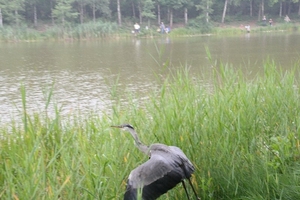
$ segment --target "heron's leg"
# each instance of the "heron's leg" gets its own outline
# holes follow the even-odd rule
[[[198,197],[196,192],[190,179],[189,177],[188,180],[191,186],[197,200],[200,200],[200,198]]]
[[[185,184],[184,180],[181,181],[187,196],[187,199],[190,200],[187,190]]]

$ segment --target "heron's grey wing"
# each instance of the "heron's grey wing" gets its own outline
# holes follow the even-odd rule
[[[151,158],[146,162],[142,164],[133,170],[131,172],[129,176],[128,180],[133,187],[135,188],[139,188],[149,184],[161,178],[166,174],[171,171],[172,171],[172,167],[164,157],[160,155],[151,155]]]
[[[128,179],[127,186],[124,198],[124,200],[131,199],[136,199],[137,189],[142,188],[142,195],[143,199],[148,200],[155,199],[174,187],[181,182],[184,177],[180,164],[175,160],[171,157],[173,156],[166,152],[160,152],[156,151],[151,153],[151,157],[148,161],[143,164],[139,166],[131,172]]]
[[[192,163],[191,162],[184,153],[181,149],[175,146],[169,146],[169,147],[171,150],[173,155],[176,155],[180,159],[182,163],[182,167],[184,171],[185,175],[185,178],[190,178],[192,173],[193,173],[195,169]]]

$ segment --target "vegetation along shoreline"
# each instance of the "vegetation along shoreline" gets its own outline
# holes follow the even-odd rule
[[[22,123],[12,123],[6,127],[0,127],[0,199],[119,199],[123,197],[129,172],[148,157],[140,153],[133,145],[129,135],[113,130],[110,126],[115,123],[130,121],[137,126],[142,140],[148,143],[161,143],[180,147],[194,164],[195,174],[190,178],[200,198],[213,200],[222,199],[226,200],[239,199],[285,199],[289,200],[300,199],[299,185],[300,175],[300,100],[299,82],[295,77],[299,75],[297,70],[281,71],[274,62],[264,63],[264,72],[250,81],[245,78],[241,72],[224,65],[216,67],[211,87],[204,87],[201,80],[189,75],[189,71],[184,69],[169,75],[164,81],[160,89],[154,89],[142,106],[136,101],[129,101],[126,108],[122,107],[119,100],[111,107],[111,114],[78,116],[72,116],[64,120],[58,107],[54,107],[56,115],[51,117],[44,113],[28,114],[26,110],[26,95],[25,86],[21,88],[23,107],[20,111],[22,115]],[[177,187],[161,197],[165,199],[186,199],[184,187]],[[124,96],[112,92],[115,100]],[[51,103],[51,91],[50,93],[45,108]]]
[[[158,37],[164,31],[158,32],[161,24],[164,24],[167,33],[171,36],[179,36],[209,34],[234,34],[248,32],[267,31],[290,30],[298,30],[300,19],[300,5],[298,0],[294,1],[253,1],[239,0],[232,2],[227,0],[223,1],[214,1],[210,0],[204,1],[188,0],[184,1],[178,0],[128,0],[124,1],[100,0],[52,0],[48,1],[38,0],[13,0],[8,2],[5,0],[0,0],[0,41],[14,41],[61,40],[84,40],[104,38],[120,38],[136,36],[141,37]],[[134,33],[134,25],[140,26],[140,31]]]

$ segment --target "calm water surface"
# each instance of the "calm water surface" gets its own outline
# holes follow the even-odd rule
[[[83,113],[108,111],[112,103],[111,94],[112,89],[115,85],[133,95],[138,94],[143,98],[147,98],[147,92],[152,88],[158,85],[157,77],[163,77],[171,70],[184,66],[189,66],[192,74],[202,75],[204,84],[208,84],[213,64],[207,58],[206,48],[211,52],[213,62],[217,61],[232,64],[234,68],[241,69],[250,77],[262,70],[262,62],[268,58],[272,59],[288,71],[300,59],[300,33],[263,33],[225,37],[210,36],[175,38],[163,37],[152,39],[141,39],[133,38],[129,39],[75,42],[45,42],[23,43],[0,43],[0,124],[6,123],[13,119],[18,119],[22,108],[20,88],[22,84],[26,87],[27,107],[29,113],[44,111],[49,89],[54,82],[54,91],[53,100],[61,109],[64,115],[80,112]]]

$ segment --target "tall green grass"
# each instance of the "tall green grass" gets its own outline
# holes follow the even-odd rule
[[[135,126],[142,140],[148,144],[158,142],[180,147],[194,164],[196,169],[193,180],[201,199],[300,199],[300,115],[299,86],[295,78],[296,72],[286,72],[276,68],[274,63],[269,62],[265,64],[263,73],[249,81],[242,74],[222,65],[214,70],[209,87],[203,84],[199,77],[192,77],[187,69],[173,72],[163,80],[162,86],[150,92],[149,99],[142,103],[135,101],[135,97],[128,97],[129,104],[124,105],[118,103],[110,108],[108,114],[62,117],[58,108],[55,109],[55,118],[42,114],[29,115],[26,111],[26,97],[25,88],[22,89],[23,109],[23,123],[12,123],[9,127],[1,127],[0,156],[0,199],[121,199],[124,193],[126,179],[132,169],[148,159],[134,147],[131,135],[110,128],[110,124],[117,124],[128,122]],[[183,188],[179,186],[164,195],[161,199],[186,199]],[[118,98],[115,90],[113,99]]]
[[[96,39],[110,37],[117,37],[121,31],[121,30],[116,23],[112,23],[99,21],[97,22],[92,22],[76,25],[68,25],[64,27],[60,26],[53,26],[47,29],[47,30],[43,32],[44,37],[48,39],[58,39],[79,40]]]
[[[41,30],[32,29],[32,28],[24,26],[20,27],[11,27],[7,26],[0,29],[0,40],[5,41],[20,41],[43,40],[63,40],[61,39],[70,40],[77,40],[96,39],[108,37],[117,37],[124,32],[120,29],[116,23],[103,22],[99,21],[97,22],[93,22],[76,25],[69,24],[64,26],[57,25],[40,27]]]
[[[40,33],[38,31],[31,29],[28,28],[24,26],[22,26],[17,28],[11,27],[0,28],[0,41],[15,41],[13,42],[22,41],[31,41],[36,40],[40,37]]]

